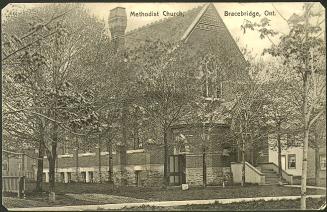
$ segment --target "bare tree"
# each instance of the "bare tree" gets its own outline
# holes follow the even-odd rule
[[[303,14],[294,14],[287,19],[280,13],[279,13],[287,23],[290,31],[286,34],[280,33],[270,27],[268,18],[263,18],[260,23],[253,23],[247,20],[242,26],[245,32],[247,29],[258,30],[261,38],[266,38],[272,41],[272,47],[264,51],[275,57],[280,58],[283,65],[288,68],[289,72],[284,75],[297,82],[300,87],[296,88],[300,91],[302,98],[301,102],[302,112],[303,146],[302,176],[301,183],[301,209],[306,209],[306,195],[307,173],[307,163],[310,127],[321,117],[325,110],[325,83],[320,83],[325,80],[325,42],[322,36],[324,32],[321,26],[324,24],[325,20],[323,16],[323,9],[320,4],[312,3],[305,3],[303,7]],[[280,35],[278,43],[274,43],[270,38],[277,35]]]

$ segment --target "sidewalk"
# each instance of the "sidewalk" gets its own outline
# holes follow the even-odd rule
[[[171,206],[197,205],[208,204],[218,203],[222,204],[226,204],[240,202],[246,202],[262,200],[268,201],[273,200],[292,200],[299,199],[301,196],[282,196],[278,197],[264,197],[248,198],[226,199],[199,200],[174,201],[158,201],[154,202],[132,203],[113,204],[95,205],[85,205],[71,206],[49,207],[45,207],[23,208],[8,208],[9,211],[85,211],[101,209],[102,210],[107,210],[120,209],[132,207],[137,207],[145,205],[152,206],[166,207]],[[307,195],[307,198],[317,198],[326,197],[325,195]]]
[[[306,188],[317,189],[326,190],[326,187],[311,186],[306,186]],[[283,186],[290,187],[296,187],[301,188],[301,185],[285,185]]]

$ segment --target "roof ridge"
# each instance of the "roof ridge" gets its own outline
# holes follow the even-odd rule
[[[181,40],[185,40],[185,42],[193,30],[196,25],[199,21],[207,9],[212,3],[206,4],[204,4],[202,9],[201,10],[190,25],[189,26],[181,38]]]
[[[126,36],[130,35],[131,34],[140,30],[142,30],[152,26],[156,24],[164,22],[171,19],[176,18],[176,16],[171,16],[173,17],[166,17],[155,21],[142,26],[136,28],[126,32],[125,35]],[[185,12],[185,13],[189,13],[190,12],[206,6],[206,4],[203,4],[193,8],[186,11]]]

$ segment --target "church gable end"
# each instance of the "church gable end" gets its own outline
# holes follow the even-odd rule
[[[246,63],[242,53],[222,20],[213,4],[209,4],[201,16],[199,20],[195,20],[196,22],[193,27],[193,29],[189,31],[189,34],[185,36],[185,41],[190,47],[195,55],[202,52],[204,53],[208,52],[208,49],[212,49],[218,56],[221,60],[221,64],[229,76],[229,80],[234,79],[238,77],[245,78],[240,76],[246,76],[245,67]]]
[[[126,33],[125,37],[126,47],[131,48],[135,47],[141,43],[147,40],[151,40],[152,41],[160,39],[160,40],[168,42],[176,42],[180,41],[183,35],[188,28],[203,8],[203,6],[200,6],[185,12],[184,17],[180,16],[172,17],[160,20],[144,26],[133,30]]]

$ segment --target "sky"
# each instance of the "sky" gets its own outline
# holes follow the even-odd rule
[[[285,33],[288,31],[288,26],[284,18],[288,19],[293,13],[299,14],[303,13],[302,7],[303,5],[303,1],[298,3],[294,2],[291,3],[288,2],[284,3],[214,3],[215,6],[219,14],[235,40],[237,40],[238,46],[245,47],[253,51],[254,54],[261,55],[263,49],[270,46],[271,42],[265,39],[260,39],[257,32],[248,31],[244,34],[240,26],[242,25],[245,19],[252,21],[259,22],[261,18],[266,17],[271,20],[271,27],[276,30]],[[203,3],[84,3],[86,8],[88,8],[91,14],[107,22],[110,10],[118,6],[126,8],[127,16],[127,32],[145,25],[160,19],[165,18],[162,14],[163,11],[175,12],[182,11],[186,11],[198,6],[203,5]],[[139,12],[159,11],[160,17],[136,17],[130,16],[130,11]],[[262,15],[260,17],[242,16],[225,16],[225,11],[232,12],[258,12]],[[14,4],[28,8],[39,5],[35,3],[31,4],[20,3],[22,4]],[[276,15],[265,16],[265,11],[274,12]],[[323,9],[323,7],[318,3],[315,4],[318,9]],[[13,4],[6,7],[9,9]]]

